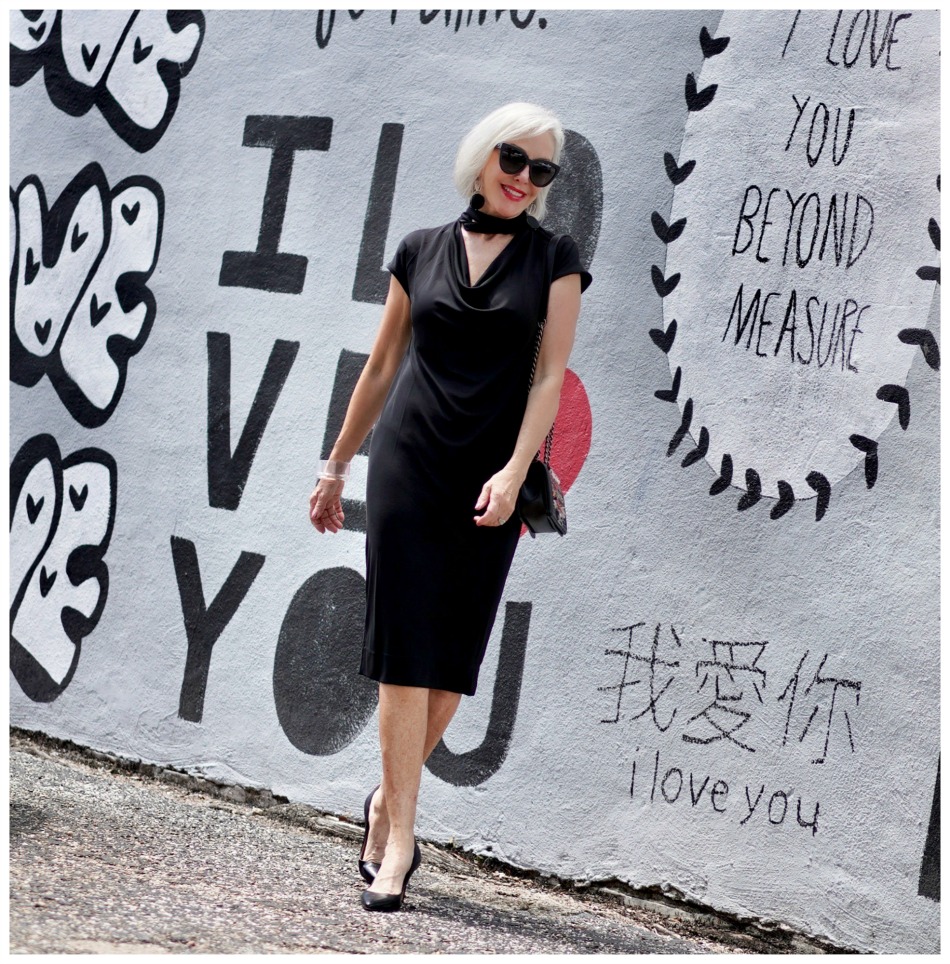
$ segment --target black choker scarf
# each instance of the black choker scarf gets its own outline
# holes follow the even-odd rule
[[[459,218],[459,222],[468,232],[492,234],[516,234],[528,225],[528,217],[525,211],[513,218],[502,218],[493,216],[469,206]]]

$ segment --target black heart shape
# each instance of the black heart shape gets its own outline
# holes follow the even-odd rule
[[[83,508],[88,495],[88,484],[84,484],[81,491],[77,491],[73,485],[70,485],[69,490],[70,500],[75,511],[79,512]]]
[[[22,10],[21,13],[24,18],[31,22],[35,22],[40,19],[44,11],[42,10]]]
[[[660,240],[665,244],[669,244],[679,238],[688,222],[685,217],[672,224],[668,225],[659,213],[654,211],[651,217],[651,221],[655,232]]]
[[[709,492],[711,496],[717,495],[724,491],[731,485],[733,474],[733,461],[730,454],[724,454],[721,461],[720,477],[711,485]]]
[[[878,472],[878,442],[858,434],[852,434],[849,438],[851,444],[859,450],[865,453],[865,477],[867,489],[871,489],[875,485]]]
[[[24,276],[24,281],[25,285],[30,285],[35,279],[40,267],[39,262],[35,261],[32,248],[28,248],[26,258]]]
[[[685,90],[686,101],[688,109],[692,112],[701,111],[711,103],[715,95],[718,85],[714,84],[708,86],[701,91],[697,90],[695,76],[691,73],[687,75]]]
[[[707,453],[710,439],[708,429],[704,425],[700,431],[700,435],[697,446],[694,450],[686,455],[681,464],[683,468],[687,468],[705,457]]]
[[[39,501],[34,501],[33,497],[28,493],[27,495],[26,506],[28,518],[31,524],[35,523],[41,511],[45,501],[45,497],[40,497]]]
[[[40,580],[40,587],[41,595],[44,599],[48,595],[57,577],[57,570],[48,575],[45,566],[41,567]]]
[[[889,384],[878,389],[876,396],[879,400],[891,402],[897,405],[899,422],[902,430],[906,430],[909,424],[910,412],[910,401],[909,392],[904,386]]]
[[[761,498],[761,482],[759,474],[753,469],[750,468],[746,470],[746,494],[741,497],[737,505],[738,511],[744,511],[756,504]]]
[[[81,44],[81,52],[87,71],[91,71],[94,65],[100,51],[101,45],[97,44],[93,50],[89,52],[85,44]]]
[[[29,34],[34,40],[39,41],[45,32],[46,28],[46,23],[42,23],[34,28],[32,27],[28,28]]]
[[[140,210],[140,202],[136,201],[131,207],[122,203],[121,209],[123,217],[128,224],[132,225],[136,220]]]
[[[667,280],[657,266],[653,265],[651,271],[651,275],[655,289],[660,297],[664,298],[672,292],[678,284],[680,279],[680,274],[676,273]]]
[[[650,329],[649,334],[654,343],[665,353],[668,353],[675,339],[677,328],[677,323],[674,318],[665,332],[661,329]]]
[[[690,397],[685,404],[680,425],[674,434],[669,444],[666,454],[669,458],[678,447],[689,430],[693,415],[693,403]]]
[[[34,322],[34,328],[36,336],[41,345],[45,345],[49,337],[51,329],[52,321],[49,317],[42,325],[38,322]]]
[[[940,370],[940,353],[935,337],[929,330],[909,328],[899,332],[898,337],[901,343],[919,345],[926,361],[930,368],[934,370]]]
[[[779,498],[776,504],[772,509],[770,513],[770,518],[775,521],[785,515],[792,507],[794,503],[794,492],[791,485],[787,482],[780,479],[777,483],[779,494]]]
[[[723,52],[730,42],[730,37],[716,38],[712,38],[705,26],[703,26],[700,33],[700,43],[705,58],[709,58],[717,55]]]
[[[830,501],[831,486],[826,477],[821,473],[813,471],[806,477],[806,481],[811,488],[817,493],[816,510],[816,521],[820,521],[823,517],[826,511]]]
[[[74,254],[82,245],[88,236],[88,232],[80,233],[78,224],[75,224],[71,239],[71,250]]]
[[[695,167],[696,161],[692,160],[685,162],[682,166],[678,166],[675,159],[671,153],[667,152],[664,155],[664,162],[666,171],[669,179],[674,186],[681,184],[692,172]]]
[[[148,57],[154,46],[142,47],[141,38],[137,36],[135,40],[133,55],[133,63],[138,64]]]
[[[664,401],[674,402],[677,400],[681,379],[681,368],[677,367],[670,389],[658,390],[654,392],[655,397]]]
[[[111,302],[105,302],[103,305],[99,306],[97,295],[93,294],[90,305],[90,325],[94,328],[99,324],[111,308]]]

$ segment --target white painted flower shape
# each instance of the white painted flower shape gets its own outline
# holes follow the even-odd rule
[[[155,299],[146,284],[158,261],[165,201],[159,184],[146,177],[130,177],[110,191],[101,168],[94,162],[77,175],[49,211],[39,178],[28,177],[11,197],[15,230],[11,276],[11,376],[18,384],[33,385],[46,373],[72,416],[89,428],[104,424],[121,398],[129,358],[140,350],[147,338],[156,313]]]
[[[161,139],[177,108],[181,79],[188,73],[196,60],[204,32],[204,15],[197,11],[64,10],[60,11],[14,11],[10,13],[11,57],[11,81],[14,87],[24,84],[37,72],[43,69],[47,91],[54,105],[72,116],[80,116],[96,105],[119,136],[137,151],[148,151]]]
[[[19,254],[19,270],[11,282],[17,286],[13,326],[15,337],[30,354],[44,358],[56,350],[79,293],[95,269],[103,249],[106,231],[101,187],[90,179],[85,189],[75,180],[71,186],[77,189],[48,216],[42,186],[37,179],[27,179],[14,196],[15,222],[17,229],[14,251]],[[72,205],[72,210],[67,213],[66,205]]]
[[[78,83],[88,87],[94,87],[104,78],[110,67],[114,52],[125,32],[130,16],[127,10],[86,10],[78,17],[79,11],[62,11],[60,18],[60,39],[63,59],[69,75]]]
[[[114,361],[109,364],[109,339],[119,337],[131,346],[138,339],[154,306],[151,298],[136,297],[136,284],[128,279],[149,276],[156,264],[161,226],[161,202],[154,190],[142,184],[130,184],[113,196],[110,222],[112,227],[109,245],[79,300],[73,321],[64,336],[60,349],[60,358],[65,374],[82,392],[96,410],[106,411],[119,390],[122,371]]]
[[[168,65],[189,63],[196,52],[203,33],[203,23],[191,22],[180,27],[177,33],[171,29],[167,11],[141,10],[136,15],[116,52],[115,60],[106,83],[106,87],[134,125],[145,130],[156,130],[162,122],[168,107],[169,93],[162,74],[168,74]]]
[[[103,559],[111,538],[116,508],[116,466],[111,456],[98,449],[84,449],[62,460],[55,440],[47,434],[30,439],[18,452],[11,467],[10,578],[11,600],[11,668],[17,681],[31,699],[46,702],[56,698],[68,684],[78,663],[81,640],[95,629],[105,605],[109,575]]]

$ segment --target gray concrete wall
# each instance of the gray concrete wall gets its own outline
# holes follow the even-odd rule
[[[362,622],[364,454],[356,459],[347,532],[319,537],[307,522],[307,494],[378,324],[387,261],[404,233],[458,216],[450,169],[458,140],[487,110],[518,97],[555,109],[572,133],[547,225],[574,233],[592,272],[559,419],[553,460],[568,488],[569,536],[522,540],[481,678],[423,776],[418,832],[522,865],[577,878],[617,877],[872,951],[936,951],[939,943],[939,602],[939,287],[938,14],[930,12],[397,12],[32,13],[11,15],[11,720],[16,725],[356,815],[378,772],[374,688],[356,674]]]

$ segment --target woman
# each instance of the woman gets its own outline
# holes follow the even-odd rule
[[[341,431],[310,498],[310,519],[319,532],[338,532],[344,521],[340,500],[350,461],[374,425],[367,480],[367,611],[361,674],[379,682],[379,727],[383,781],[366,799],[366,832],[358,868],[370,885],[361,898],[367,910],[398,910],[420,857],[414,838],[415,811],[422,766],[442,736],[463,695],[475,693],[477,677],[521,529],[515,502],[528,468],[554,420],[580,306],[580,294],[590,281],[575,244],[567,235],[555,240],[536,223],[543,217],[548,187],[556,175],[564,137],[560,123],[548,110],[518,102],[496,110],[477,125],[461,143],[455,165],[456,187],[473,202],[457,222],[409,234],[388,267],[392,275],[379,332],[351,399]],[[539,350],[536,335],[547,303],[546,322]],[[530,375],[536,349],[538,355],[533,384]]]

